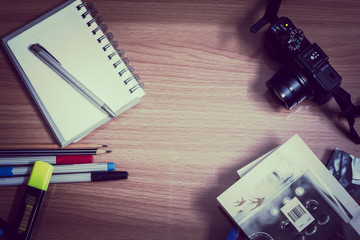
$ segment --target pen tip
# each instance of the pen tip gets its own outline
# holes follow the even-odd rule
[[[108,147],[108,145],[102,145],[102,147]]]
[[[111,153],[113,151],[109,150],[104,151],[107,153]]]

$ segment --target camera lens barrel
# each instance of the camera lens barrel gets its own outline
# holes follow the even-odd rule
[[[295,68],[289,65],[285,65],[269,79],[266,83],[268,88],[282,103],[287,109],[290,109],[302,101],[307,98],[312,98],[312,91],[308,84],[306,76],[300,72]]]

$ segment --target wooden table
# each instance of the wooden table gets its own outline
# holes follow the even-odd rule
[[[360,148],[348,138],[346,121],[338,117],[339,109],[334,100],[320,106],[308,99],[290,111],[286,110],[276,102],[265,86],[265,82],[280,68],[280,64],[265,54],[263,43],[266,27],[256,34],[249,33],[249,27],[262,16],[266,5],[266,1],[205,0],[179,1],[126,1],[94,0],[93,2],[146,84],[146,95],[140,104],[86,136],[79,143],[107,144],[113,153],[95,156],[95,162],[115,162],[117,168],[127,170],[130,175],[128,180],[108,182],[62,184],[50,185],[46,200],[36,227],[33,239],[226,239],[233,224],[216,202],[216,197],[238,179],[236,170],[284,142],[294,134],[299,134],[322,162],[326,163],[335,147],[360,157]],[[354,103],[360,104],[360,51],[359,42],[360,2],[353,0],[320,0],[315,2],[308,0],[283,1],[279,14],[291,18],[295,24],[303,30],[310,41],[317,42],[330,58],[330,62],[343,78],[342,86],[352,94]],[[22,81],[2,47],[0,61],[0,143],[57,143]],[[0,33],[3,37],[62,3],[62,0],[7,1],[1,5],[0,16],[1,22]],[[10,221],[17,208],[24,187],[0,187],[0,217]]]

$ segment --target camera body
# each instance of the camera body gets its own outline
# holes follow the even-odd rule
[[[282,62],[285,65],[266,82],[268,88],[281,102],[286,108],[290,109],[301,102],[305,99],[311,99],[320,104],[326,103],[333,97],[347,120],[349,127],[350,136],[356,144],[360,144],[360,137],[355,128],[355,118],[360,117],[360,106],[355,106],[351,100],[351,95],[340,86],[342,78],[329,63],[329,58],[318,45],[309,41],[301,30],[296,27],[288,17],[278,17],[277,14],[281,4],[281,0],[267,0],[268,4],[264,16],[250,27],[250,32],[255,33],[269,23],[271,24],[266,33],[265,47],[271,55]]]
[[[267,87],[280,99],[284,106],[290,109],[305,99],[311,99],[320,104],[323,104],[332,98],[332,93],[341,85],[341,77],[329,63],[328,57],[320,47],[316,43],[312,44],[305,36],[302,30],[295,27],[291,20],[286,17],[281,17],[274,21],[267,31],[265,40],[267,49],[272,55],[284,63],[284,66],[269,79],[266,83]]]

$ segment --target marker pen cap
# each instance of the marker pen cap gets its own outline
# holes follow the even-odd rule
[[[88,163],[92,163],[93,161],[93,156],[91,155],[58,155],[56,158],[56,163],[59,164],[77,164]]]
[[[29,179],[28,186],[36,188],[45,191],[47,191],[54,167],[50,164],[45,162],[39,161],[34,162],[34,166]]]
[[[9,167],[0,167],[0,176],[5,177],[13,176],[13,167],[7,166]]]
[[[95,172],[91,173],[91,181],[106,181],[110,180],[127,179],[128,177],[128,172],[124,171],[118,171],[114,172]]]
[[[115,163],[107,163],[107,170],[112,171],[110,170],[115,170]]]

